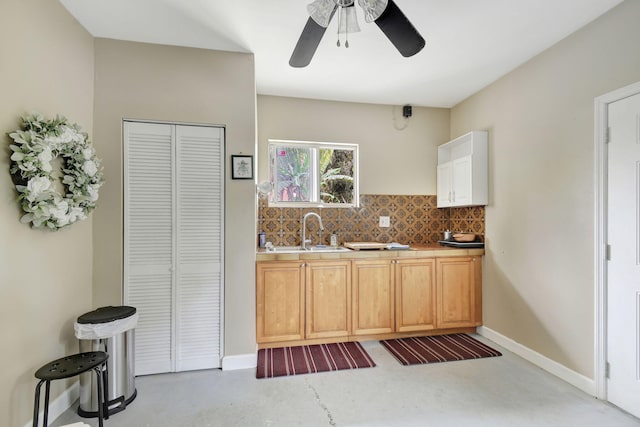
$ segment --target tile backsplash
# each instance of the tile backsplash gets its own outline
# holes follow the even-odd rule
[[[337,234],[339,244],[352,241],[366,241],[386,243],[391,242],[399,242],[405,244],[424,244],[435,243],[441,239],[445,230],[449,229],[453,232],[474,232],[484,241],[485,221],[485,207],[449,208],[436,208],[436,195],[423,196],[419,195],[361,195],[359,208],[292,208],[268,207],[267,200],[260,198],[258,208],[258,230],[266,232],[266,240],[277,246],[296,246],[301,244],[300,234],[303,215],[308,212],[317,212],[321,216],[325,230],[320,234],[317,219],[312,217],[307,220],[307,235],[313,238],[313,244],[323,243],[328,244],[331,233]],[[379,216],[390,216],[390,228],[379,227]]]

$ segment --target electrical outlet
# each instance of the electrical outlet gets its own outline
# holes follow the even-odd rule
[[[390,227],[390,217],[388,216],[380,216],[379,219],[379,227]]]

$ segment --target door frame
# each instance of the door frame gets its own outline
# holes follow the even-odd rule
[[[621,99],[640,94],[640,81],[595,98],[594,103],[594,158],[596,175],[594,180],[595,210],[594,243],[595,312],[594,369],[596,398],[607,400],[607,381],[606,374],[607,352],[607,299],[608,287],[607,280],[608,276],[607,265],[607,224],[608,218],[607,214],[608,156],[607,152],[608,132],[608,105]]]

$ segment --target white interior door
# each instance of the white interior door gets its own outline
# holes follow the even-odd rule
[[[609,365],[609,376],[607,382],[607,397],[609,401],[640,418],[640,94],[608,104],[608,115],[610,139],[608,146],[608,198],[607,213],[608,221],[607,230],[610,249],[610,260],[607,267],[608,272],[607,285],[607,358]]]
[[[124,304],[136,307],[139,317],[135,333],[135,374],[142,375],[171,371],[173,366],[172,343],[173,330],[172,301],[174,297],[173,283],[174,236],[173,217],[174,195],[173,186],[175,171],[173,165],[174,126],[165,124],[124,122],[124,241]]]
[[[137,308],[139,316],[135,344],[135,371],[138,375],[220,367],[222,331],[224,172],[224,128],[214,127],[134,122],[124,122],[124,288],[124,303]]]
[[[176,273],[176,370],[180,371],[220,367],[220,349],[223,240],[223,142],[223,128],[194,126],[176,126],[177,205],[176,226],[177,230]]]

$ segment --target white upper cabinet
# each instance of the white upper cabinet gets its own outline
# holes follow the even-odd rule
[[[488,201],[488,160],[487,147],[488,135],[486,131],[472,131],[438,147],[437,186],[437,208],[486,205]]]

